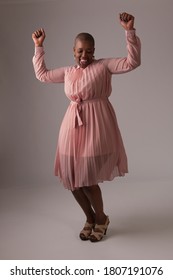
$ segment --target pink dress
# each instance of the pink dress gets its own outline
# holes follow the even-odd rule
[[[95,185],[106,180],[108,181],[117,176],[124,176],[128,171],[127,158],[114,110],[108,98],[112,92],[111,83],[112,74],[124,73],[132,70],[140,65],[140,40],[135,34],[135,30],[126,31],[126,36],[128,55],[124,58],[112,58],[95,60],[89,65],[83,69],[78,66],[72,66],[64,67],[52,70],[47,70],[44,60],[44,51],[42,47],[36,47],[33,59],[33,63],[36,76],[39,80],[43,82],[64,83],[64,88],[66,96],[70,99],[70,103],[68,107],[61,125],[58,142],[55,160],[55,175],[59,177],[65,188],[72,190],[72,191],[81,187]]]

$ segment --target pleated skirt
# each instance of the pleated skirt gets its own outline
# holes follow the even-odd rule
[[[124,176],[128,171],[128,167],[127,158],[121,134],[119,129],[115,112],[108,98],[104,99],[88,100],[80,104],[73,102],[70,103],[64,117],[60,128],[54,166],[55,175],[58,176],[65,188],[73,191],[82,187],[91,186],[106,181],[110,181],[119,176]]]

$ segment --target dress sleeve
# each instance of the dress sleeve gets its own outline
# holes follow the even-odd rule
[[[128,30],[130,31],[125,31],[126,36],[127,48],[127,57],[120,58],[116,58],[104,59],[103,62],[110,72],[112,74],[116,74],[129,72],[137,67],[141,64],[141,44],[140,40],[136,35],[136,34],[135,30]]]
[[[53,83],[62,83],[64,82],[65,70],[66,69],[65,67],[59,68],[52,70],[48,70],[45,63],[44,58],[44,51],[43,47],[35,47],[35,53],[32,60],[36,78],[42,82]]]

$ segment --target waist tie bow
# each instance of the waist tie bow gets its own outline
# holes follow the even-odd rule
[[[83,122],[81,116],[82,109],[82,105],[86,103],[91,103],[101,101],[101,100],[108,101],[108,97],[104,96],[106,97],[103,97],[96,98],[85,100],[79,99],[79,98],[75,100],[71,100],[71,104],[74,104],[75,106],[75,111],[76,109],[74,123],[74,128],[76,128],[78,126],[83,126]]]

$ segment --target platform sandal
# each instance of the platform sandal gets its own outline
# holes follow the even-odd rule
[[[93,229],[94,229],[95,224],[94,223],[90,224],[91,223],[86,222],[83,229],[82,230],[79,235],[80,239],[84,241],[89,239]]]
[[[90,236],[90,241],[92,242],[96,242],[100,241],[103,237],[105,234],[106,236],[107,229],[110,222],[109,219],[108,215],[105,222],[105,224],[101,225],[96,224]]]

